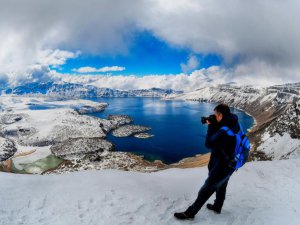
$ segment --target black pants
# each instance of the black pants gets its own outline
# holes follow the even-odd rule
[[[190,206],[188,208],[185,212],[186,214],[191,215],[196,215],[197,213],[209,198],[216,192],[216,197],[215,204],[221,208],[223,204],[225,199],[226,193],[226,188],[230,177],[234,171],[234,169],[230,168],[226,166],[226,167],[219,168],[214,171],[209,173],[209,175],[204,184],[199,191],[198,194],[197,198],[194,203]]]

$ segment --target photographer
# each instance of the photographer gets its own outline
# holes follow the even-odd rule
[[[203,122],[208,124],[207,134],[205,144],[207,148],[211,149],[211,154],[208,166],[209,174],[204,184],[199,191],[197,198],[193,204],[187,208],[185,212],[174,213],[174,216],[179,219],[192,219],[211,196],[212,194],[216,192],[216,198],[213,204],[207,204],[207,208],[217,213],[220,213],[225,199],[227,185],[230,177],[235,170],[234,159],[233,161],[236,142],[235,136],[229,136],[225,130],[219,128],[226,126],[235,133],[239,132],[240,128],[238,121],[238,117],[230,112],[230,108],[224,104],[220,104],[214,108],[214,114],[207,118],[203,118]]]

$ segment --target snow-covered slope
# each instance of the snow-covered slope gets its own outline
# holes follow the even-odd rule
[[[71,138],[84,137],[104,137],[105,133],[99,125],[100,122],[104,123],[108,123],[110,122],[97,118],[84,115],[80,115],[79,111],[81,107],[93,109],[101,111],[108,105],[105,103],[98,103],[86,100],[68,100],[62,101],[40,98],[13,97],[9,96],[2,96],[0,103],[2,106],[3,110],[0,114],[0,128],[1,134],[17,142],[22,145],[40,146],[44,146]],[[46,110],[41,109],[37,110],[28,110],[32,107],[50,107]]]
[[[261,143],[258,147],[258,150],[264,152],[273,159],[299,158],[300,158],[300,100],[291,104],[285,112],[277,118],[271,122],[269,126],[265,128],[265,131],[262,137]]]
[[[168,99],[179,99],[209,102],[214,102],[225,103],[233,107],[241,109],[252,115],[255,119],[256,124],[249,134],[253,148],[253,153],[252,155],[254,159],[271,159],[294,158],[300,156],[300,139],[299,120],[300,112],[299,108],[300,92],[300,83],[280,85],[263,88],[255,88],[251,86],[240,86],[222,85],[202,88],[192,92],[176,95],[172,95],[168,96]]]
[[[300,211],[299,207],[300,197],[300,160],[280,160],[282,161],[252,162],[247,164],[233,175],[228,186],[227,197],[221,214],[217,215],[209,211],[204,207],[198,213],[193,221],[178,221],[172,216],[175,211],[185,210],[187,206],[193,202],[200,187],[203,183],[207,175],[207,168],[179,169],[169,169],[149,174],[114,170],[86,171],[68,174],[43,176],[37,175],[27,175],[0,173],[0,197],[1,201],[0,208],[0,225],[15,224],[33,225],[37,224],[52,225],[63,225],[67,224],[82,225],[116,225],[120,224],[137,225],[165,225],[188,224],[217,225],[283,225],[298,225],[300,221]],[[208,202],[213,202],[213,196]]]

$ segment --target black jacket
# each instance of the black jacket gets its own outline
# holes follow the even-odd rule
[[[238,121],[238,117],[234,114],[230,113],[229,115],[223,116],[222,120],[218,123],[214,123],[209,125],[208,126],[207,134],[205,142],[205,146],[211,150],[211,155],[208,167],[210,173],[214,173],[217,170],[221,170],[228,167],[230,160],[233,159],[236,142],[236,137],[227,135],[226,131],[220,129],[221,127],[226,126],[230,128],[236,134],[240,129]]]

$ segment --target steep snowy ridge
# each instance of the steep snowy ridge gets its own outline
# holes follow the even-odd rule
[[[253,159],[273,159],[294,157],[294,158],[300,155],[300,147],[299,116],[300,83],[292,84],[280,85],[263,88],[255,88],[251,86],[239,86],[223,85],[212,87],[207,87],[199,89],[193,92],[168,96],[167,99],[180,99],[198,101],[225,103],[233,107],[244,110],[255,118],[256,123],[249,133],[249,135],[253,148]],[[286,145],[287,142],[295,143],[292,145]],[[277,142],[281,143],[282,141],[281,150]]]
[[[257,150],[264,152],[273,159],[300,158],[300,102],[299,100],[290,105],[287,110],[270,123],[270,125],[265,129],[265,133],[263,134],[261,143]]]

